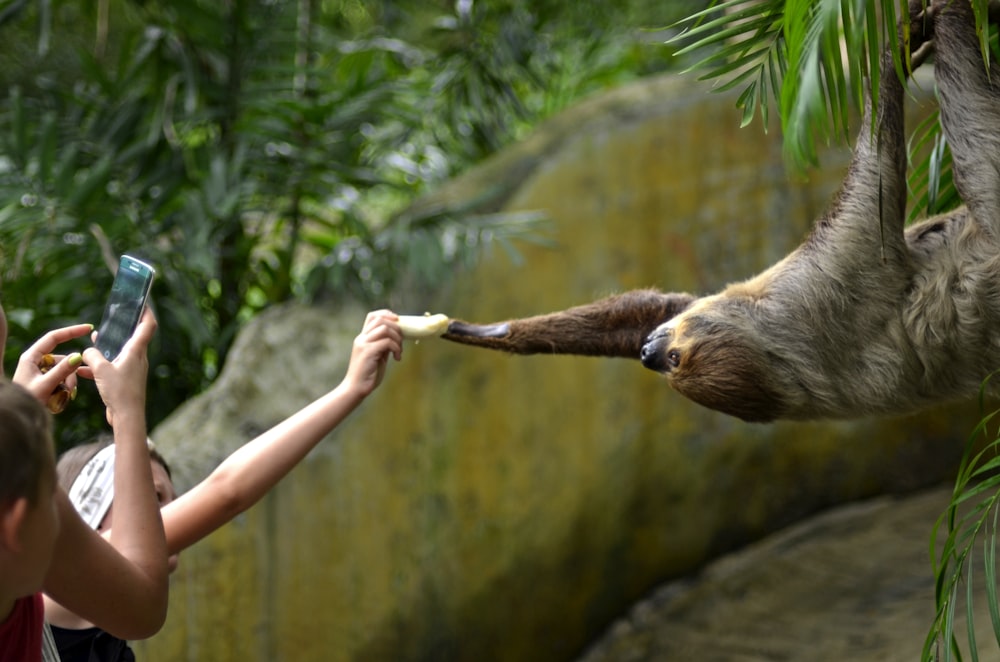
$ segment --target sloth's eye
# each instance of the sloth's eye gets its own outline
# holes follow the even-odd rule
[[[676,368],[679,366],[680,360],[680,352],[677,350],[668,350],[666,357],[667,362],[671,367]]]

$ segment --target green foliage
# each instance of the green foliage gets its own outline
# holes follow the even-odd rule
[[[965,636],[968,654],[972,660],[978,660],[978,644],[973,613],[978,591],[984,591],[993,634],[1000,646],[1000,612],[996,566],[996,542],[1000,507],[1000,436],[992,425],[1000,413],[999,408],[985,414],[968,439],[958,472],[950,504],[934,526],[930,550],[935,579],[936,615],[924,644],[922,660],[963,660],[959,635],[955,630],[956,615],[964,615],[966,621]],[[989,379],[982,385],[981,404],[984,398]],[[978,572],[982,572],[983,580],[977,581]]]
[[[98,322],[118,253],[133,252],[158,267],[152,296],[160,327],[152,350],[149,419],[152,426],[215,379],[238,329],[263,307],[287,300],[359,300],[371,306],[404,304],[440,285],[453,270],[470,265],[484,249],[497,244],[517,260],[517,243],[545,239],[540,215],[498,216],[489,199],[465,208],[407,212],[418,196],[524,134],[545,117],[595,89],[664,69],[672,48],[647,42],[637,27],[665,10],[649,0],[618,4],[563,1],[478,3],[235,0],[231,2],[99,0],[90,3],[45,2],[0,4],[0,29],[6,42],[0,60],[4,102],[0,108],[0,276],[10,327],[7,373],[25,346],[47,330],[76,321]],[[56,420],[64,445],[77,442],[102,425],[103,414],[92,389],[83,388],[78,402]],[[671,21],[691,6],[680,2],[667,16]]]
[[[915,194],[915,202],[911,209],[910,220],[915,220],[924,215],[931,216],[958,206],[960,201],[951,176],[951,155],[944,136],[940,131],[939,112],[935,111],[922,121],[913,131],[908,150],[911,155],[924,154],[925,158],[910,159],[913,165],[908,178],[909,190]]]
[[[766,127],[771,102],[778,105],[787,154],[800,166],[816,164],[815,138],[826,140],[838,134],[846,141],[851,107],[860,108],[863,102],[863,81],[868,80],[876,102],[882,45],[888,44],[899,54],[895,29],[885,29],[907,14],[905,6],[898,9],[891,0],[874,3],[863,0],[765,0],[755,3],[728,0],[681,21],[692,26],[674,37],[674,41],[693,41],[679,53],[709,50],[691,69],[708,68],[702,79],[728,78],[721,90],[746,85],[737,103],[743,112],[744,125],[749,124],[759,110]],[[896,57],[899,73],[906,64]]]
[[[892,0],[869,2],[862,0],[768,0],[750,3],[734,0],[711,3],[709,8],[680,20],[675,27],[683,27],[669,42],[683,45],[677,54],[687,57],[698,56],[687,70],[704,70],[700,78],[720,81],[719,90],[744,88],[737,102],[746,126],[759,114],[766,129],[771,105],[778,107],[785,150],[790,161],[800,168],[817,164],[816,142],[848,141],[850,117],[860,114],[865,94],[871,94],[875,106],[878,102],[879,58],[887,46],[893,54],[897,76],[909,68],[908,49],[901,46],[895,26],[909,16],[907,4]],[[909,183],[916,202],[912,217],[934,214],[959,204],[951,182],[950,157],[936,117],[918,127],[910,143],[914,166]],[[989,48],[996,48],[996,34],[981,30],[984,61]],[[980,23],[985,25],[986,1],[974,0]],[[908,42],[908,30],[902,36]]]
[[[743,112],[742,126],[747,126],[759,110],[765,127],[769,120],[769,104],[780,99],[782,82],[788,69],[785,37],[783,33],[783,2],[777,1],[752,5],[736,1],[716,4],[681,21],[694,24],[672,39],[692,42],[678,51],[677,56],[685,56],[696,52],[709,51],[688,68],[688,72],[708,68],[707,72],[701,75],[700,80],[729,77],[724,83],[715,89],[725,91],[746,85],[736,104]]]

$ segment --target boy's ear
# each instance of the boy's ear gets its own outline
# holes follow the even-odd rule
[[[0,514],[0,547],[11,552],[20,552],[22,547],[21,534],[22,526],[30,508],[27,497],[19,497],[5,506]]]

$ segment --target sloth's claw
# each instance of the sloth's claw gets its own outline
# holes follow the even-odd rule
[[[510,332],[510,326],[507,322],[483,325],[479,324],[472,324],[457,320],[452,320],[448,325],[447,330],[447,334],[453,336],[460,336],[486,338],[499,338],[507,336]]]

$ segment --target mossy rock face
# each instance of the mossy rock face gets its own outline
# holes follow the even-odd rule
[[[749,425],[688,402],[635,360],[540,356],[513,357],[431,339],[407,344],[402,363],[391,363],[384,385],[259,505],[185,553],[173,581],[169,623],[157,637],[137,645],[142,660],[161,660],[568,660],[578,654],[633,603],[662,581],[690,573],[715,557],[835,503],[937,483],[949,474],[978,415],[971,402],[905,418],[837,423]],[[395,302],[398,313],[441,312],[473,321],[492,321],[561,309],[620,290],[650,286],[701,293],[754,274],[796,246],[836,190],[849,156],[847,148],[827,152],[828,165],[804,178],[785,171],[776,130],[740,129],[733,99],[679,79],[665,78],[615,91],[584,103],[422,203],[436,206],[490,198],[498,211],[541,210],[551,219],[547,246],[524,245],[521,267],[495,249],[431,300]],[[219,383],[153,432],[188,487],[240,444],[340,381],[363,310],[288,307],[261,315],[243,334]]]
[[[935,583],[928,551],[933,524],[952,501],[951,484],[903,496],[884,496],[831,509],[714,561],[696,576],[664,584],[615,623],[577,662],[622,662],[640,660],[711,660],[715,662],[764,662],[774,660],[808,660],[812,662],[909,662],[922,659],[922,650],[935,616]],[[975,568],[973,621],[978,630],[978,659],[997,659],[998,647],[991,631],[984,573]],[[963,651],[968,654],[965,585],[961,586],[954,631]],[[939,536],[939,551],[945,536]]]

